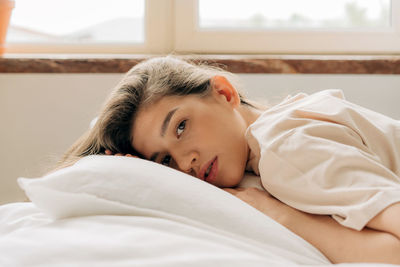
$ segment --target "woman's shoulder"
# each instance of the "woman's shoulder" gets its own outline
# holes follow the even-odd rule
[[[345,100],[344,95],[342,90],[338,89],[327,89],[311,94],[302,93],[298,93],[294,95],[288,95],[284,100],[277,104],[270,107],[261,113],[256,123],[263,120],[268,119],[276,120],[276,117],[281,118],[287,117],[284,114],[288,115],[293,114],[294,111],[298,110],[309,109],[319,109],[322,111],[330,108],[328,107],[336,104],[330,102],[334,102],[341,101]]]
[[[310,94],[309,94],[302,92],[298,93],[294,95],[288,95],[283,101],[276,105],[278,106],[293,103],[302,100],[311,100],[316,98],[333,97],[341,99],[345,99],[343,91],[340,89],[328,89],[324,90],[318,91],[317,92]]]

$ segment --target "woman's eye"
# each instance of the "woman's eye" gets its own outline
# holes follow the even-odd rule
[[[170,165],[171,157],[170,155],[167,155],[162,159],[161,164],[167,166],[169,166]]]
[[[176,130],[176,133],[178,137],[178,139],[183,132],[184,132],[186,123],[186,120],[183,120],[178,126]]]

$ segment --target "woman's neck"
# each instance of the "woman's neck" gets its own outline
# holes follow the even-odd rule
[[[241,115],[246,123],[247,127],[248,127],[257,120],[257,118],[268,108],[262,109],[254,108],[250,106],[245,105],[241,105],[238,110]]]

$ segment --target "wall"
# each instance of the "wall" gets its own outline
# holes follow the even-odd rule
[[[2,150],[0,154],[0,204],[18,201],[22,201],[26,198],[23,193],[18,187],[16,181],[17,177],[37,177],[43,175],[56,161],[65,150],[85,131],[111,89],[116,85],[122,74],[0,74],[0,120],[1,124],[0,139],[0,146]],[[400,110],[398,104],[400,97],[400,75],[332,75],[268,74],[241,74],[244,88],[250,98],[259,99],[267,99],[271,103],[278,101],[290,93],[301,91],[311,93],[320,89],[333,88],[342,88],[348,100],[365,106],[400,120]]]

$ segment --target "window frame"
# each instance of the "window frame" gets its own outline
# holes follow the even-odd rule
[[[400,54],[400,0],[392,0],[392,29],[380,31],[374,30],[365,30],[361,31],[349,30],[338,31],[327,30],[262,30],[200,29],[198,25],[198,0],[145,0],[145,42],[140,44],[133,43],[121,44],[59,44],[21,43],[7,43],[6,52],[18,54],[25,53],[36,53],[49,54],[54,53],[69,54],[167,54],[172,52],[179,53],[228,54],[333,54],[375,55]]]
[[[175,49],[180,52],[211,53],[246,53],[250,54],[257,53],[284,54],[398,54],[400,51],[400,0],[392,0],[392,28],[387,30],[325,30],[321,29],[315,30],[288,30],[284,29],[274,30],[265,29],[260,30],[200,29],[198,25],[198,0],[175,0],[176,14],[175,24],[176,26]]]

